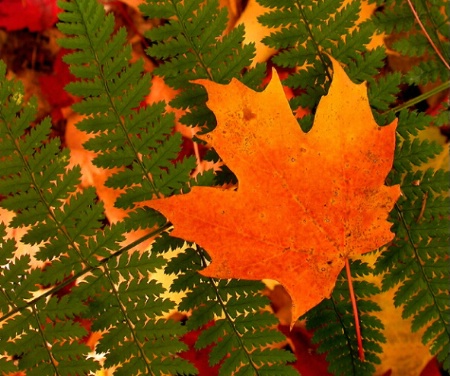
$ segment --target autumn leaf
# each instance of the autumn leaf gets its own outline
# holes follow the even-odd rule
[[[152,201],[148,205],[164,214],[173,224],[172,236],[195,242],[207,250],[213,260],[201,273],[216,278],[275,279],[284,286],[292,298],[292,316],[294,320],[330,295],[336,280],[347,259],[373,250],[389,242],[393,237],[387,217],[400,193],[399,186],[388,187],[383,184],[393,162],[396,121],[382,128],[376,124],[371,113],[365,85],[352,83],[338,63],[333,60],[334,75],[328,94],[322,98],[317,109],[312,130],[306,134],[302,132],[283,93],[283,89],[275,70],[272,80],[263,92],[257,93],[234,79],[226,86],[206,80],[194,81],[206,88],[209,98],[207,104],[216,116],[218,125],[212,132],[202,136],[219,154],[238,179],[238,186],[236,190],[211,187],[193,187],[190,193]]]
[[[57,22],[58,18],[57,14],[58,12],[57,4],[56,0],[29,0],[25,1],[11,0],[5,0],[0,2],[0,27],[4,28],[9,31],[18,30],[28,28],[31,32],[35,31],[39,32],[47,29],[53,26]]]

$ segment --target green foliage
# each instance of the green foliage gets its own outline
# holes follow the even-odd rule
[[[61,283],[65,278],[98,264],[97,256],[89,247],[89,242],[96,242],[101,233],[102,205],[95,202],[92,190],[75,193],[80,176],[80,168],[67,169],[68,151],[60,152],[59,139],[49,139],[50,123],[48,119],[31,127],[31,122],[36,115],[37,103],[33,99],[25,105],[22,85],[5,79],[5,64],[0,63],[0,139],[1,143],[0,190],[2,207],[14,211],[16,215],[10,225],[14,228],[31,227],[21,241],[28,246],[41,244],[34,258],[52,264],[42,269],[31,268],[31,255],[19,255],[15,251],[17,245],[11,240],[6,240],[4,224],[2,225],[1,262],[0,280],[2,325],[1,330],[1,353],[19,359],[16,365],[9,364],[5,369],[26,370],[29,375],[55,374],[68,375],[74,372],[82,373],[97,369],[98,365],[91,359],[84,359],[81,363],[76,362],[90,349],[80,342],[86,331],[73,319],[86,308],[80,300],[68,306],[55,296],[47,294],[41,295],[41,299],[33,298],[40,290],[39,285]],[[122,233],[115,232],[110,243],[115,243],[122,238]],[[64,269],[56,267],[62,263],[66,265]],[[107,247],[100,252],[110,253]]]
[[[398,307],[402,307],[403,318],[413,317],[412,330],[416,331],[423,327],[427,328],[422,337],[423,343],[428,345],[431,353],[437,357],[447,370],[450,366],[450,356],[448,350],[450,343],[450,302],[448,282],[450,275],[448,264],[448,251],[450,236],[449,218],[450,206],[450,198],[448,194],[449,171],[428,169],[423,171],[414,168],[436,155],[440,150],[439,146],[426,140],[420,141],[417,137],[417,130],[432,122],[432,118],[412,112],[402,111],[399,117],[399,133],[394,167],[388,179],[395,184],[401,184],[403,195],[398,201],[390,219],[394,224],[393,229],[396,235],[391,245],[377,260],[376,273],[383,273],[383,290],[397,286],[394,303]]]
[[[87,149],[99,153],[93,162],[99,167],[115,171],[106,183],[107,187],[118,189],[128,188],[117,202],[117,206],[123,208],[133,207],[136,202],[172,194],[181,190],[190,172],[195,166],[195,160],[191,158],[175,163],[181,149],[181,134],[171,135],[174,125],[174,114],[164,114],[164,103],[159,103],[136,110],[149,92],[152,79],[149,74],[143,74],[143,60],[130,66],[131,46],[126,44],[126,31],[122,27],[113,36],[114,20],[112,13],[105,17],[103,8],[95,2],[90,1],[62,2],[61,7],[66,11],[61,16],[60,29],[67,35],[74,35],[58,41],[64,47],[78,50],[66,56],[64,60],[70,65],[71,72],[81,80],[68,84],[67,90],[74,95],[84,97],[83,101],[73,105],[74,111],[89,116],[78,124],[79,129],[96,135],[84,144]],[[89,15],[89,21],[83,21]]]
[[[290,353],[275,347],[286,338],[276,328],[279,320],[268,311],[269,300],[260,294],[264,286],[260,282],[233,280],[217,280],[201,276],[198,271],[204,268],[209,261],[208,257],[202,249],[188,247],[171,260],[164,271],[169,274],[174,274],[175,278],[171,288],[171,292],[186,292],[178,307],[181,312],[190,312],[189,318],[186,323],[188,330],[203,329],[195,345],[195,349],[202,349],[213,344],[209,357],[209,364],[213,366],[220,363],[219,375],[244,374],[263,374],[267,372],[279,372],[284,375],[296,374],[292,368],[285,365],[285,363],[294,361],[295,357]],[[168,247],[171,243],[168,237],[163,237],[156,241],[155,248],[160,252],[169,251]]]
[[[103,206],[94,188],[80,189],[81,167],[69,167],[69,153],[51,133],[50,119],[34,124],[38,102],[33,98],[25,103],[22,83],[6,79],[6,66],[0,62],[0,207],[15,213],[8,227],[24,234],[19,242],[6,234],[6,225],[0,222],[0,371],[4,374],[21,370],[30,375],[82,375],[94,372],[102,366],[116,368],[114,375],[197,375],[196,367],[179,355],[188,348],[182,338],[189,331],[200,331],[194,350],[209,348],[209,363],[219,367],[219,375],[295,375],[293,354],[280,348],[285,338],[277,328],[278,319],[271,313],[260,282],[211,279],[197,273],[210,262],[204,250],[168,235],[169,225],[161,215],[145,207],[146,200],[187,192],[193,184],[212,185],[234,180],[229,169],[190,178],[196,163],[193,157],[181,159],[181,134],[174,132],[175,118],[163,102],[142,106],[151,88],[152,74],[144,72],[143,60],[131,63],[131,48],[124,28],[116,30],[114,17],[94,0],[69,0],[60,3],[61,46],[73,51],[64,58],[77,80],[67,86],[68,91],[81,99],[72,108],[85,117],[76,126],[92,136],[83,146],[96,154],[93,164],[110,172],[106,185],[120,193],[113,206],[127,210],[127,217],[111,225],[105,217]],[[327,356],[330,372],[339,375],[368,375],[374,372],[384,340],[382,321],[376,317],[379,308],[372,299],[380,290],[364,279],[372,272],[382,277],[382,290],[397,288],[394,304],[402,308],[404,317],[412,317],[412,331],[424,328],[423,340],[445,368],[449,369],[450,320],[448,246],[450,240],[448,183],[449,171],[420,168],[441,152],[441,146],[418,137],[418,133],[434,123],[444,124],[448,112],[434,117],[395,106],[401,84],[420,84],[448,79],[448,71],[415,20],[407,4],[393,1],[381,4],[376,16],[355,27],[361,2],[355,1],[342,8],[342,0],[306,1],[257,0],[270,9],[258,19],[263,25],[279,28],[264,39],[264,43],[279,50],[271,62],[290,71],[284,83],[295,91],[290,106],[310,108],[312,114],[299,121],[304,130],[310,129],[318,99],[326,93],[332,74],[328,54],[338,59],[355,82],[367,81],[373,114],[381,125],[392,121],[398,112],[399,123],[394,165],[386,183],[401,185],[403,195],[390,215],[396,237],[377,259],[374,270],[358,260],[351,263],[366,361],[359,360],[354,319],[345,273],[341,274],[332,295],[305,315],[307,327],[315,330],[313,340]],[[202,78],[225,84],[235,77],[254,89],[260,89],[266,72],[264,63],[248,69],[255,52],[253,45],[243,45],[244,25],[227,32],[227,9],[219,9],[218,1],[178,0],[161,1],[149,0],[140,7],[145,16],[159,20],[145,35],[151,42],[147,52],[158,64],[153,73],[179,92],[169,105],[185,112],[179,122],[189,126],[201,126],[204,133],[215,127],[215,117],[205,104],[207,97],[204,88],[191,81]],[[406,74],[388,73],[378,76],[386,58],[384,47],[368,51],[366,45],[375,31],[388,33],[410,32],[406,38],[398,36],[392,48],[407,56],[430,56]],[[439,51],[449,54],[448,13],[441,13],[442,0],[426,7],[422,1],[412,2]],[[158,270],[174,278],[168,290],[183,294],[179,304],[167,298],[166,288],[153,277]],[[104,357],[102,365],[85,343],[90,330],[103,333],[94,350]],[[166,318],[174,309],[186,315],[186,323]],[[135,252],[136,245],[155,237],[147,252]],[[135,241],[129,240],[129,231],[140,229],[147,234]],[[208,159],[219,159],[213,150],[209,152]],[[32,247],[35,252],[21,252],[22,247]]]

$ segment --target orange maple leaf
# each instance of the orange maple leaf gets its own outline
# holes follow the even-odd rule
[[[149,206],[163,213],[173,224],[172,236],[195,242],[206,250],[212,258],[212,263],[200,272],[204,275],[217,278],[274,279],[284,286],[292,298],[292,316],[294,320],[330,295],[347,258],[371,251],[389,242],[393,237],[387,217],[400,193],[399,186],[386,187],[383,182],[392,166],[395,143],[396,121],[382,128],[376,124],[370,109],[365,84],[353,84],[338,63],[333,60],[334,75],[328,94],[322,98],[317,109],[312,130],[308,133],[302,132],[290,108],[275,70],[271,81],[263,92],[256,92],[234,79],[226,86],[206,80],[194,81],[205,87],[209,97],[207,104],[216,116],[218,125],[212,132],[202,136],[219,154],[238,179],[238,186],[236,190],[213,187],[193,187],[190,193],[147,202]]]

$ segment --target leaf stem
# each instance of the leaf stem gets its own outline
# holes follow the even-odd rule
[[[355,294],[353,287],[350,267],[348,259],[345,260],[345,265],[348,283],[350,296],[352,304],[353,312],[354,312],[355,328],[358,346],[359,356],[360,360],[363,361],[365,360],[364,351],[362,341],[360,323]]]
[[[450,70],[450,66],[441,53],[431,38],[425,27],[421,21],[419,16],[416,11],[411,1],[412,0],[407,0],[407,2],[414,16],[414,17],[422,30],[425,36],[436,53],[440,60],[441,60],[448,70]]]
[[[399,112],[404,109],[412,106],[422,101],[427,99],[432,96],[440,92],[450,88],[450,80],[447,81],[432,89],[412,99],[384,112],[383,114],[385,114],[391,112],[395,113]]]
[[[317,54],[322,64],[325,69],[325,73],[327,77],[330,82],[332,81],[332,76],[330,72],[329,66],[326,63],[323,57],[323,51],[319,44],[317,42],[314,34],[306,16],[303,10],[303,5],[302,7],[301,1],[296,1],[297,7],[301,16],[303,21],[304,21],[305,27],[317,52]]]

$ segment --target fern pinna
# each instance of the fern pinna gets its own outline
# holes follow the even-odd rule
[[[0,224],[2,239],[0,250],[0,373],[25,371],[27,375],[89,375],[103,367],[114,370],[114,375],[198,374],[194,366],[180,355],[188,347],[180,340],[187,331],[201,330],[194,349],[210,348],[209,363],[218,367],[220,375],[295,375],[293,354],[279,348],[285,337],[276,329],[277,322],[261,292],[263,285],[257,282],[210,279],[196,273],[210,261],[204,249],[168,236],[170,226],[163,217],[144,206],[149,199],[185,192],[194,184],[218,185],[234,178],[224,165],[215,175],[209,172],[192,179],[190,175],[196,164],[193,157],[180,160],[181,136],[174,131],[174,115],[165,111],[165,104],[142,105],[151,88],[151,75],[144,72],[142,60],[130,65],[131,51],[124,28],[115,31],[115,21],[95,0],[73,0],[61,2],[60,29],[66,36],[59,43],[72,52],[64,57],[76,79],[66,89],[82,99],[72,107],[85,117],[76,127],[93,135],[84,146],[97,154],[94,163],[110,172],[106,185],[121,192],[114,205],[128,213],[122,221],[112,224],[103,216],[104,208],[93,188],[79,189],[81,174],[79,167],[68,168],[69,153],[56,138],[49,138],[52,123],[47,119],[35,125],[36,99],[24,102],[22,84],[5,79],[6,67],[0,62],[0,207],[15,214],[7,227],[25,231],[20,243],[7,234],[5,224]],[[367,375],[374,373],[385,339],[374,296],[381,291],[396,287],[395,304],[403,309],[404,317],[413,317],[412,331],[424,328],[423,341],[446,369],[450,369],[448,267],[449,222],[448,171],[419,168],[440,151],[439,145],[418,139],[417,132],[432,123],[443,124],[448,113],[433,117],[405,109],[413,102],[394,106],[400,84],[417,84],[448,77],[445,62],[428,42],[405,2],[380,2],[376,16],[362,23],[358,22],[359,0],[344,6],[341,0],[312,2],[257,0],[269,9],[259,20],[264,25],[279,28],[263,40],[280,51],[271,62],[290,71],[284,83],[294,89],[291,107],[304,106],[313,113],[319,99],[327,90],[330,76],[327,53],[338,59],[355,81],[368,81],[371,104],[380,125],[399,115],[397,151],[388,184],[401,184],[403,195],[391,215],[396,238],[379,256],[373,268],[360,260],[351,263],[358,306],[365,360],[360,359],[346,277],[343,272],[331,297],[305,315],[307,328],[314,329],[313,341],[327,357],[332,374]],[[162,76],[167,84],[180,91],[169,105],[185,111],[179,122],[189,126],[200,126],[205,133],[215,127],[215,117],[205,104],[206,94],[202,87],[189,82],[201,77],[225,84],[234,76],[257,90],[267,70],[263,63],[249,69],[255,47],[242,44],[245,30],[242,25],[227,32],[227,13],[217,1],[181,0],[160,1],[148,0],[139,9],[149,18],[157,18],[159,23],[145,35],[152,42],[146,52],[159,64],[152,74]],[[391,47],[409,56],[426,52],[431,57],[406,74],[388,73],[376,78],[387,56],[383,47],[368,50],[366,46],[374,32],[400,32],[415,27],[413,39],[400,39]],[[417,1],[412,2],[439,52],[448,53],[448,16],[440,12],[442,3],[436,0],[430,8]],[[166,290],[152,275],[160,269],[174,278],[169,290],[183,294],[179,305],[167,298]],[[175,309],[187,315],[186,323],[167,319],[168,313]],[[86,339],[91,331],[102,333],[94,348],[86,345]],[[155,239],[147,252],[134,252],[136,246],[145,240]],[[128,240],[128,232],[139,229],[147,234],[135,241]],[[370,274],[381,274],[381,287],[364,279]],[[313,114],[299,120],[305,131],[312,125]],[[23,246],[38,250],[33,254],[21,252]],[[206,158],[218,159],[211,150]],[[450,86],[446,80],[438,88]]]

